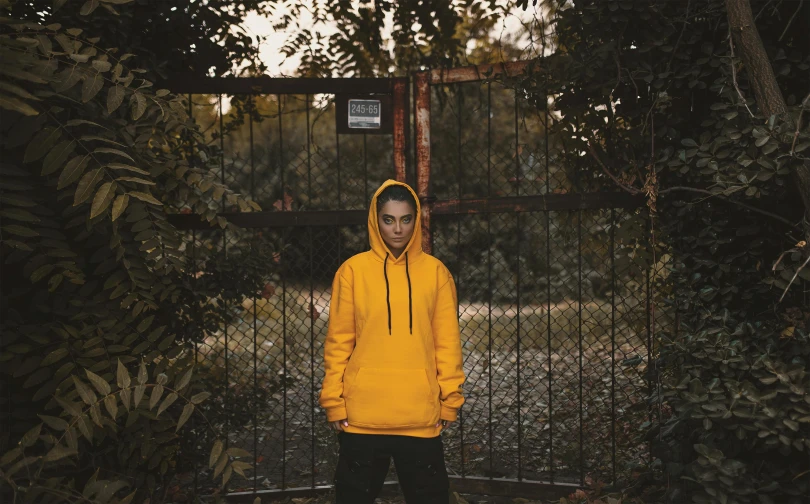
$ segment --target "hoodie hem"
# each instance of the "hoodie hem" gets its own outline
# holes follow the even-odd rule
[[[343,431],[348,433],[357,434],[386,435],[393,435],[408,436],[422,438],[432,438],[440,435],[443,429],[441,426],[437,427],[430,427],[378,428],[362,427],[350,425],[343,427]]]

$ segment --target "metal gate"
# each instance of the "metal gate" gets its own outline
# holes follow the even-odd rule
[[[246,500],[256,495],[299,496],[330,491],[337,447],[316,400],[322,377],[322,347],[328,321],[329,287],[334,272],[345,259],[367,248],[366,211],[371,192],[388,177],[413,184],[423,204],[424,248],[443,260],[454,274],[459,291],[467,402],[456,425],[443,434],[452,487],[461,492],[529,497],[566,494],[589,478],[610,483],[622,478],[633,461],[646,458],[646,447],[631,440],[649,414],[643,398],[647,391],[641,377],[652,351],[650,272],[619,265],[628,243],[619,236],[636,223],[643,200],[602,190],[592,181],[574,181],[554,153],[558,143],[550,132],[551,115],[528,106],[516,87],[502,84],[526,69],[527,62],[417,73],[410,79],[176,79],[169,87],[189,96],[191,114],[221,153],[221,181],[256,200],[265,211],[244,213],[223,204],[218,210],[234,227],[213,231],[192,215],[174,215],[172,222],[192,234],[192,261],[231,260],[237,278],[241,266],[264,260],[270,265],[264,290],[247,299],[226,298],[226,323],[194,344],[200,361],[215,375],[213,418],[230,446],[246,449],[252,456],[251,480],[233,480],[228,487],[229,499]],[[335,128],[329,94],[389,94],[393,104],[394,135],[341,135]],[[205,475],[205,432],[189,450],[195,495],[210,493]],[[224,112],[224,95],[231,96],[231,111]],[[409,87],[413,95],[413,130],[411,126]]]

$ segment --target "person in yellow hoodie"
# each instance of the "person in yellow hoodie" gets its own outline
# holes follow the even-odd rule
[[[370,250],[353,256],[342,264],[334,277],[327,335],[324,347],[325,374],[319,399],[331,427],[339,432],[339,458],[334,480],[338,504],[372,504],[381,490],[393,458],[402,491],[408,504],[447,504],[449,497],[449,481],[445,465],[441,433],[448,423],[456,420],[458,410],[464,402],[462,387],[465,377],[462,366],[456,287],[451,274],[441,261],[423,251],[421,246],[420,205],[415,193],[407,184],[388,179],[375,193],[370,203],[368,221]]]

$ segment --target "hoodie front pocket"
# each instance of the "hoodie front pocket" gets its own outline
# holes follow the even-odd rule
[[[356,375],[347,397],[345,396],[349,425],[392,428],[415,426],[428,426],[432,423],[431,391],[425,369],[383,368],[373,368],[361,367]]]

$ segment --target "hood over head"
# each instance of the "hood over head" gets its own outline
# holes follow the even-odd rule
[[[386,301],[388,313],[388,327],[389,335],[392,335],[392,322],[388,266],[389,262],[393,264],[404,263],[408,289],[409,311],[409,333],[413,333],[413,310],[412,287],[409,270],[409,263],[411,263],[422,254],[421,213],[421,207],[418,197],[411,187],[404,183],[389,179],[380,186],[374,194],[370,202],[368,222],[368,231],[370,246],[374,256],[383,263],[383,274],[386,286]],[[394,257],[380,234],[377,209],[377,201],[380,194],[389,186],[400,185],[408,189],[413,196],[416,205],[414,219],[415,219],[413,233],[403,252],[398,258]]]
[[[370,246],[375,255],[380,261],[384,261],[388,254],[387,260],[393,264],[401,263],[406,261],[406,253],[408,262],[413,262],[422,252],[421,211],[421,207],[419,199],[416,193],[408,184],[390,179],[384,182],[375,192],[370,202],[368,220],[368,233]],[[379,228],[377,209],[377,200],[382,191],[393,185],[399,185],[408,189],[413,196],[416,205],[414,218],[415,220],[413,233],[411,238],[401,255],[397,258],[395,258],[381,236]]]

